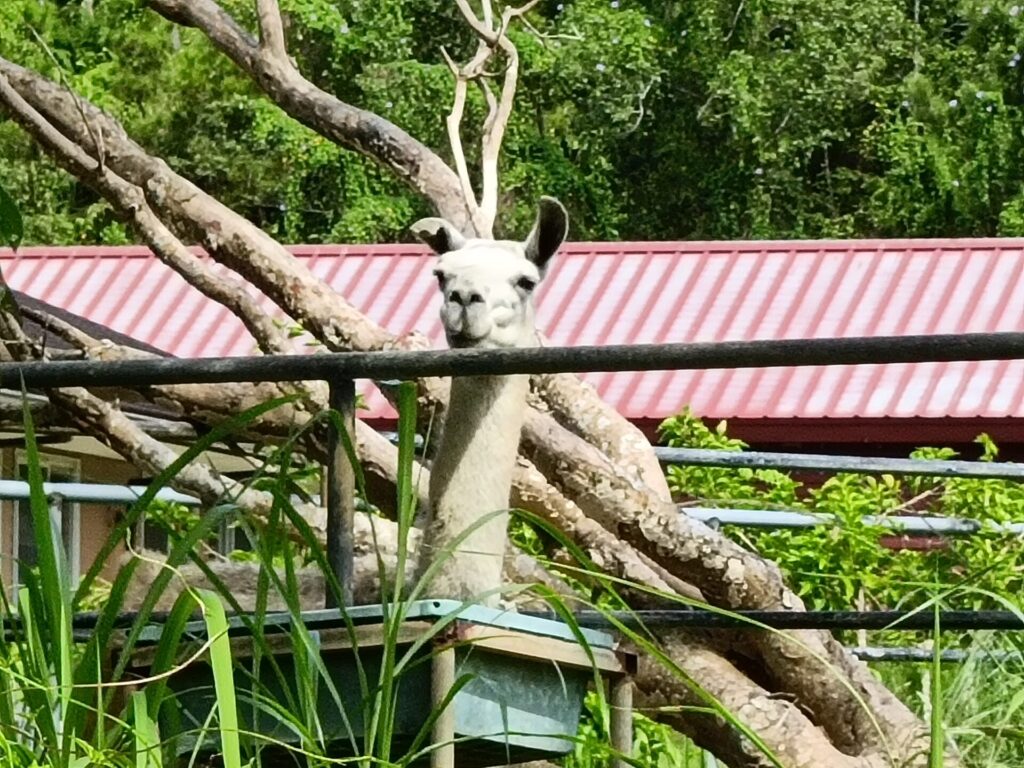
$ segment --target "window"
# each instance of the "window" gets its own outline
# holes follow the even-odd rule
[[[154,552],[169,553],[171,546],[171,537],[166,527],[161,523],[143,514],[135,525],[134,533],[131,543],[134,548],[144,548]],[[253,547],[244,529],[229,514],[222,521],[214,537],[208,542],[218,553],[226,555],[236,550],[252,551]]]
[[[38,562],[38,555],[31,512],[28,502],[18,502],[14,504],[13,519],[14,583],[20,583],[19,568],[35,566]],[[54,521],[59,530],[73,583],[80,577],[80,511],[78,503],[62,502],[59,516]],[[80,463],[76,460],[63,457],[41,456],[40,463],[44,482],[78,482],[80,475]],[[20,453],[16,456],[18,479],[28,481],[28,467],[26,457]]]

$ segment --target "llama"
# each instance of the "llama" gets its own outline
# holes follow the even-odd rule
[[[438,562],[427,591],[430,596],[480,602],[493,607],[500,604],[498,591],[505,577],[523,571],[525,563],[505,552],[509,497],[529,385],[528,375],[453,377],[450,398],[429,483],[430,503],[422,537],[414,536],[410,542],[421,578],[434,561]],[[411,229],[439,255],[435,271],[442,294],[441,320],[450,346],[456,348],[497,348],[537,346],[532,295],[550,260],[567,235],[568,219],[565,209],[554,198],[542,197],[535,226],[524,242],[467,238],[444,219],[428,218],[418,221]],[[355,604],[376,602],[380,596],[377,561],[368,531],[357,532],[354,595]],[[229,585],[242,610],[254,609],[259,566],[255,563],[210,562],[210,567]],[[124,598],[124,610],[137,610],[162,565],[164,555],[146,551]],[[181,566],[157,605],[157,610],[168,610],[184,587],[211,587],[199,567],[189,563]],[[299,604],[306,611],[324,606],[324,575],[315,568],[298,569]],[[512,601],[520,607],[537,607],[528,595],[517,595]],[[282,611],[284,601],[272,594],[267,608]],[[487,519],[460,540],[461,535],[482,518]],[[122,566],[134,557],[128,552],[121,559]]]
[[[426,592],[432,596],[498,605],[506,540],[510,489],[529,387],[528,375],[454,377],[429,486],[430,510],[423,537],[417,571],[420,579],[433,570]],[[568,216],[562,205],[554,198],[542,197],[536,222],[525,242],[464,237],[451,223],[439,218],[423,218],[411,228],[439,257],[434,271],[442,294],[441,320],[450,347],[484,349],[538,346],[532,296],[550,261],[567,234]]]

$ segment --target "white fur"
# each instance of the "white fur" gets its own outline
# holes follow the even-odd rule
[[[426,592],[430,596],[479,602],[491,606],[499,604],[503,559],[506,546],[510,489],[529,388],[528,375],[455,377],[430,479],[430,517],[425,527],[418,572],[420,577],[431,576]],[[464,348],[532,347],[537,345],[532,294],[544,267],[565,234],[565,211],[556,201],[543,201],[538,223],[526,243],[462,238],[449,223],[436,219],[423,220],[412,228],[441,253],[435,270],[442,295],[441,318],[450,346]],[[537,233],[547,235],[548,253],[538,253]]]

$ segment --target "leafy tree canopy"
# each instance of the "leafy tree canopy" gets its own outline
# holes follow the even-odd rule
[[[554,194],[571,204],[575,239],[1013,235],[1024,234],[1024,79],[1024,12],[1012,1],[965,0],[936,2],[764,0],[667,3],[650,0],[544,0],[529,17],[534,31],[516,31],[524,74],[502,161],[504,229],[523,231],[538,193]],[[7,0],[0,8],[0,54],[63,79],[123,120],[131,136],[284,241],[384,241],[404,238],[406,224],[425,212],[425,204],[373,163],[314,134],[282,114],[197,33],[168,24],[135,0]],[[287,0],[289,47],[307,76],[346,101],[378,112],[447,155],[444,121],[454,88],[439,48],[465,59],[476,45],[450,6],[424,0]],[[0,183],[24,209],[25,242],[122,242],[132,238],[95,195],[54,167],[13,124],[0,122]],[[473,92],[466,125],[482,118],[483,97]],[[241,19],[252,13],[249,1],[225,2]]]

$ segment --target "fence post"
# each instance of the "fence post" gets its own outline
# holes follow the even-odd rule
[[[350,606],[353,596],[353,548],[355,477],[354,469],[345,448],[343,436],[332,420],[329,432],[326,492],[327,524],[327,561],[341,585],[343,603]],[[329,407],[340,415],[341,426],[347,433],[349,439],[354,445],[355,383],[350,379],[329,381]],[[325,604],[328,608],[337,607],[334,592],[328,587],[325,591]]]
[[[628,759],[632,757],[633,735],[632,721],[633,703],[633,681],[627,670],[627,673],[614,678],[609,682],[610,696],[610,742],[615,754],[611,762],[613,768],[628,768],[630,764]]]
[[[432,746],[430,768],[455,768],[455,732],[456,722],[454,701],[446,701],[456,682],[456,658],[454,646],[436,644],[431,661],[431,708],[436,717],[431,734]]]

